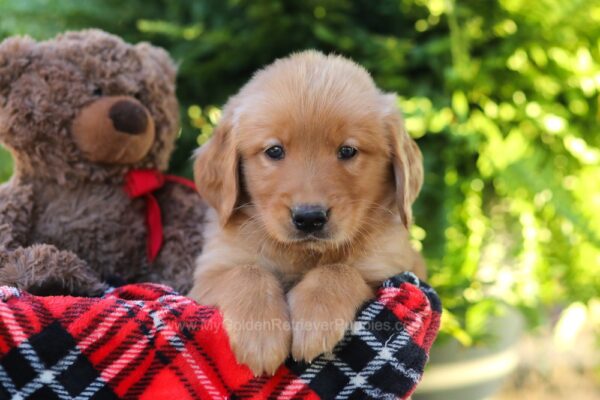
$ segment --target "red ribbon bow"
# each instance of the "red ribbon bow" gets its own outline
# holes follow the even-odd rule
[[[148,232],[147,245],[147,253],[149,261],[153,262],[156,258],[162,246],[163,240],[163,227],[160,207],[153,193],[157,190],[163,187],[166,182],[174,182],[188,187],[195,191],[195,186],[193,182],[185,178],[173,175],[164,174],[157,170],[143,169],[129,171],[125,177],[124,190],[130,198],[146,197],[146,223]]]

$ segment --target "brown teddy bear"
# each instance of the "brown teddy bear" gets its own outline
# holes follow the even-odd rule
[[[38,43],[27,37],[8,38],[0,44],[0,142],[11,151],[14,159],[14,174],[11,180],[0,187],[0,283],[39,293],[97,294],[104,289],[106,279],[116,275],[126,282],[149,281],[165,283],[185,293],[191,285],[195,258],[203,246],[202,223],[206,207],[194,190],[175,178],[166,177],[160,172],[166,169],[178,130],[178,106],[175,95],[175,67],[166,52],[146,43],[131,45],[112,35],[96,30],[65,33],[54,39]]]

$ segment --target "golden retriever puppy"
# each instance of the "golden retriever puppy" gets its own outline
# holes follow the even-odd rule
[[[424,276],[424,265],[420,256],[409,244],[407,228],[411,222],[411,206],[422,185],[422,158],[417,146],[404,130],[395,95],[384,93],[377,88],[366,70],[346,58],[307,51],[278,60],[257,73],[224,107],[222,118],[212,138],[198,152],[195,164],[195,178],[200,194],[214,208],[213,222],[207,232],[207,244],[198,260],[191,297],[202,303],[217,306],[222,313],[232,348],[239,362],[247,364],[255,374],[273,373],[290,353],[295,359],[309,362],[322,353],[331,351],[344,334],[360,306],[373,295],[373,290],[385,279],[407,269]]]

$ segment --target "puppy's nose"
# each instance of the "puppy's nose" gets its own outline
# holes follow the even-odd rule
[[[292,221],[295,227],[299,230],[305,233],[310,233],[322,230],[328,219],[328,212],[324,207],[317,205],[299,205],[291,209]]]
[[[143,106],[132,101],[124,100],[120,100],[111,107],[109,111],[109,116],[113,123],[115,129],[121,132],[134,135],[144,133],[148,125],[148,116]]]

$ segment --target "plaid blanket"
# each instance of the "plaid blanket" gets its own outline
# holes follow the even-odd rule
[[[288,360],[273,377],[254,377],[249,369],[236,363],[222,327],[222,318],[214,308],[202,306],[161,285],[151,284],[128,285],[114,290],[100,298],[64,297],[37,297],[10,287],[0,287],[0,399],[163,399],[390,399],[409,397],[421,377],[430,347],[438,331],[441,305],[435,292],[409,272],[384,282],[376,299],[366,304],[357,314],[356,321],[331,356],[322,356],[309,365]]]

